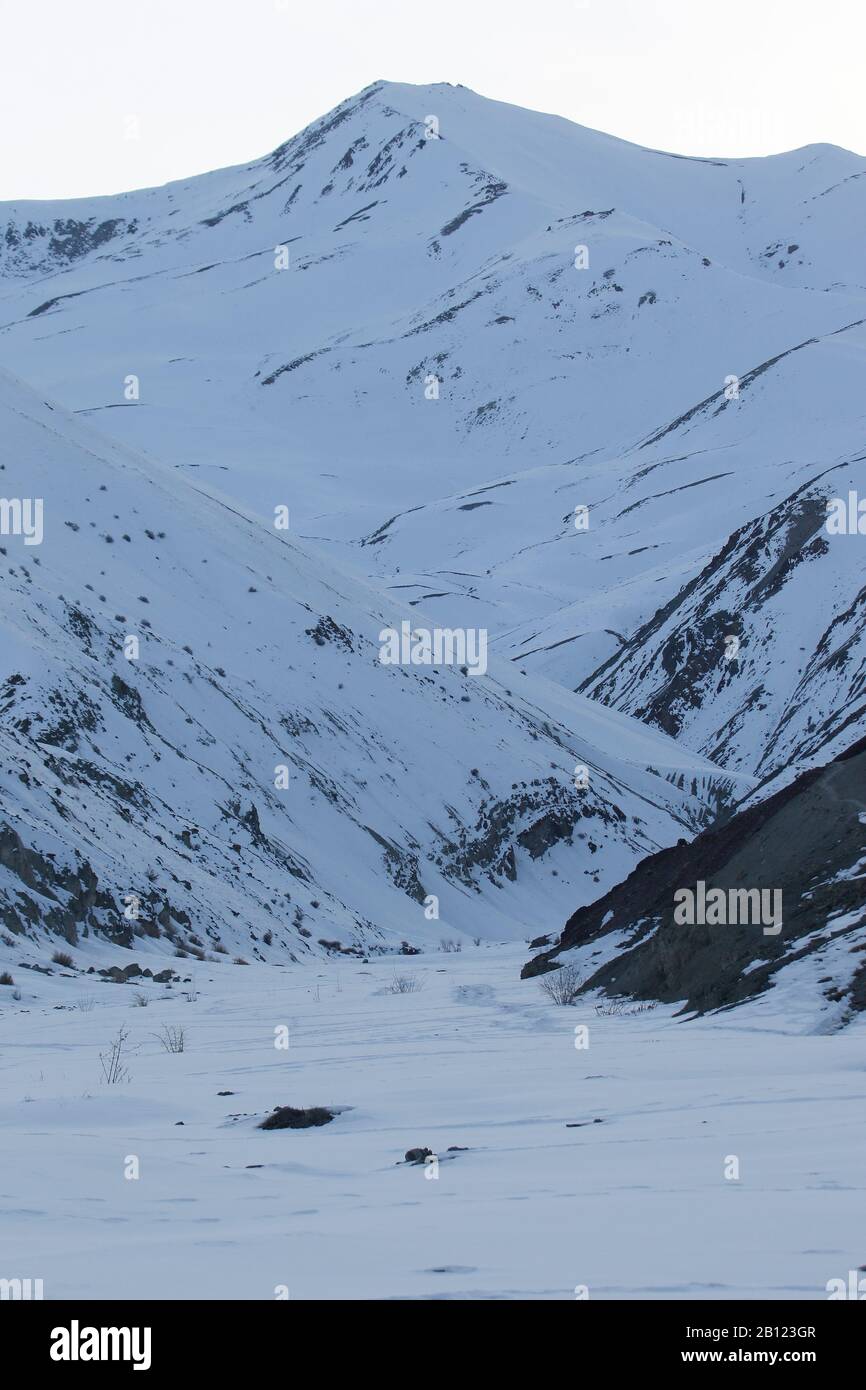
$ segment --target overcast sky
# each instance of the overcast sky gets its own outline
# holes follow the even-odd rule
[[[866,5],[860,0],[748,0],[739,4],[693,0],[313,0],[0,0],[0,199],[82,196],[153,185],[260,156],[355,91],[380,78],[416,83],[459,82],[488,96],[557,114],[643,144],[687,154],[754,156],[821,141],[839,144],[866,154],[864,82]]]

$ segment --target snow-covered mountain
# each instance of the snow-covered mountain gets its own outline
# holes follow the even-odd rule
[[[44,1270],[46,1298],[820,1299],[865,1267],[847,1196],[862,1187],[862,1047],[866,1016],[866,437],[866,160],[825,145],[760,160],[682,159],[444,86],[414,87],[377,82],[257,162],[151,190],[77,202],[0,205],[0,1133],[7,1153],[2,1294]]]
[[[98,932],[126,946],[145,936],[193,954],[219,949],[278,960],[312,951],[390,949],[449,936],[517,936],[614,882],[649,850],[686,834],[730,788],[711,765],[630,719],[495,661],[479,676],[452,665],[387,665],[380,660],[382,631],[418,618],[303,546],[114,441],[0,373],[3,511],[3,599],[0,653],[0,912],[9,948],[18,936]],[[32,525],[13,529],[15,499]]]
[[[709,563],[645,624],[581,687],[600,700],[630,712],[696,747],[721,764],[750,770],[766,783],[779,776],[788,781],[797,769],[821,763],[849,746],[866,721],[866,586],[864,582],[863,534],[828,532],[828,493],[845,503],[862,488],[864,453],[852,462],[830,463],[783,501],[735,531]]]
[[[865,488],[863,458],[866,265],[860,231],[866,216],[866,162],[830,145],[753,160],[683,158],[631,145],[562,120],[483,99],[463,88],[376,83],[259,161],[150,191],[72,202],[0,207],[0,361],[116,438],[161,459],[268,521],[276,505],[290,505],[294,529],[445,624],[485,625],[502,657],[674,731],[688,746],[761,778],[829,756],[864,729],[861,537],[824,537],[819,513],[828,499]],[[740,637],[739,659],[727,660],[726,635]]]

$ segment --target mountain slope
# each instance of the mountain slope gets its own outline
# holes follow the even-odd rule
[[[722,556],[763,548],[755,568],[773,565],[773,538],[796,535],[804,488],[818,500],[864,485],[862,384],[866,343],[866,272],[858,230],[866,216],[866,163],[857,155],[824,145],[758,160],[682,159],[448,87],[375,83],[260,160],[159,189],[70,203],[5,205],[0,211],[0,360],[123,442],[156,456],[264,518],[290,504],[294,528],[443,623],[488,626],[497,651],[520,666],[655,721],[669,681],[687,683],[694,659],[703,670],[676,725],[679,739],[761,777],[833,753],[863,666],[856,627],[858,543],[850,536],[824,556],[812,531],[801,572],[813,599],[805,643],[775,633],[778,610]],[[737,670],[722,668],[717,632],[743,630],[743,658]],[[676,622],[687,619],[707,635],[696,659]],[[814,730],[799,710],[805,681],[822,714]],[[860,706],[850,737],[865,728]],[[671,625],[655,619],[672,604]]]
[[[241,949],[263,956],[331,949],[369,949],[448,933],[519,935],[569,894],[585,897],[699,819],[731,783],[705,762],[631,721],[553,687],[496,668],[477,676],[450,665],[383,665],[380,634],[409,615],[309,550],[99,434],[5,375],[0,375],[3,502],[26,499],[44,504],[41,545],[21,533],[2,536],[4,604],[0,675],[0,901],[8,934],[99,932],[126,945],[142,934],[186,950]],[[441,900],[441,919],[424,914],[428,894]],[[577,764],[587,767],[585,791],[574,787]]]
[[[844,750],[866,722],[866,594],[861,535],[828,532],[828,502],[835,496],[846,501],[862,482],[863,454],[850,463],[832,465],[764,515],[733,532],[720,553],[580,688],[598,699],[629,712],[697,748],[721,764],[748,770],[766,781],[786,769],[823,763],[828,755]]]

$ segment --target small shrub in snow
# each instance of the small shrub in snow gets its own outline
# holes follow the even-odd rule
[[[95,1006],[95,998],[92,996],[81,996],[76,1002],[76,1008],[82,1012],[89,1012],[93,1010]]]
[[[652,1011],[656,1008],[656,1003],[652,1001],[646,1001],[630,1006],[624,999],[612,999],[596,1005],[595,1011],[597,1016],[615,1018],[635,1016]]]
[[[443,938],[440,942],[440,951],[447,953],[458,953],[462,951],[462,944],[459,940],[447,939]]]
[[[539,982],[541,989],[553,1003],[559,1006],[569,1006],[575,1003],[579,993],[581,981],[575,965],[565,965],[559,969],[542,976]]]
[[[184,1053],[185,1049],[185,1030],[179,1026],[165,1025],[159,1034],[154,1035],[161,1044],[166,1052],[174,1054]]]
[[[14,985],[14,980],[9,972],[3,972],[0,976],[0,985],[7,986]]]
[[[111,1085],[124,1083],[129,1080],[129,1073],[124,1060],[124,1048],[129,1035],[127,1030],[121,1027],[106,1052],[99,1054],[105,1084]]]
[[[386,988],[386,992],[393,994],[406,994],[418,992],[423,988],[423,984],[417,977],[409,975],[394,976],[392,981]]]
[[[146,1008],[149,1004],[149,997],[145,993],[138,991],[133,996],[133,1006],[136,1007]]]
[[[624,1002],[621,1000],[611,1000],[596,1005],[595,1010],[596,1015],[600,1017],[617,1017],[621,1016],[624,1010]]]
[[[74,968],[74,962],[71,956],[67,952],[57,951],[52,956],[52,962],[57,965],[66,968]]]

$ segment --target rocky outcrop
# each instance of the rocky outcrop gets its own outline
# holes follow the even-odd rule
[[[569,919],[556,946],[539,954],[523,968],[524,978],[574,963],[584,976],[580,993],[600,988],[609,995],[682,1004],[683,1010],[702,1012],[736,1004],[774,986],[781,971],[810,956],[827,960],[826,973],[815,981],[826,998],[840,1006],[840,1020],[866,1007],[866,740],[862,740],[825,767],[810,770],[776,794],[700,835],[645,859],[623,883]],[[780,931],[763,920],[683,922],[681,890],[696,890],[697,883],[725,892],[727,904],[736,901],[728,895],[761,888],[781,893],[782,917]]]

